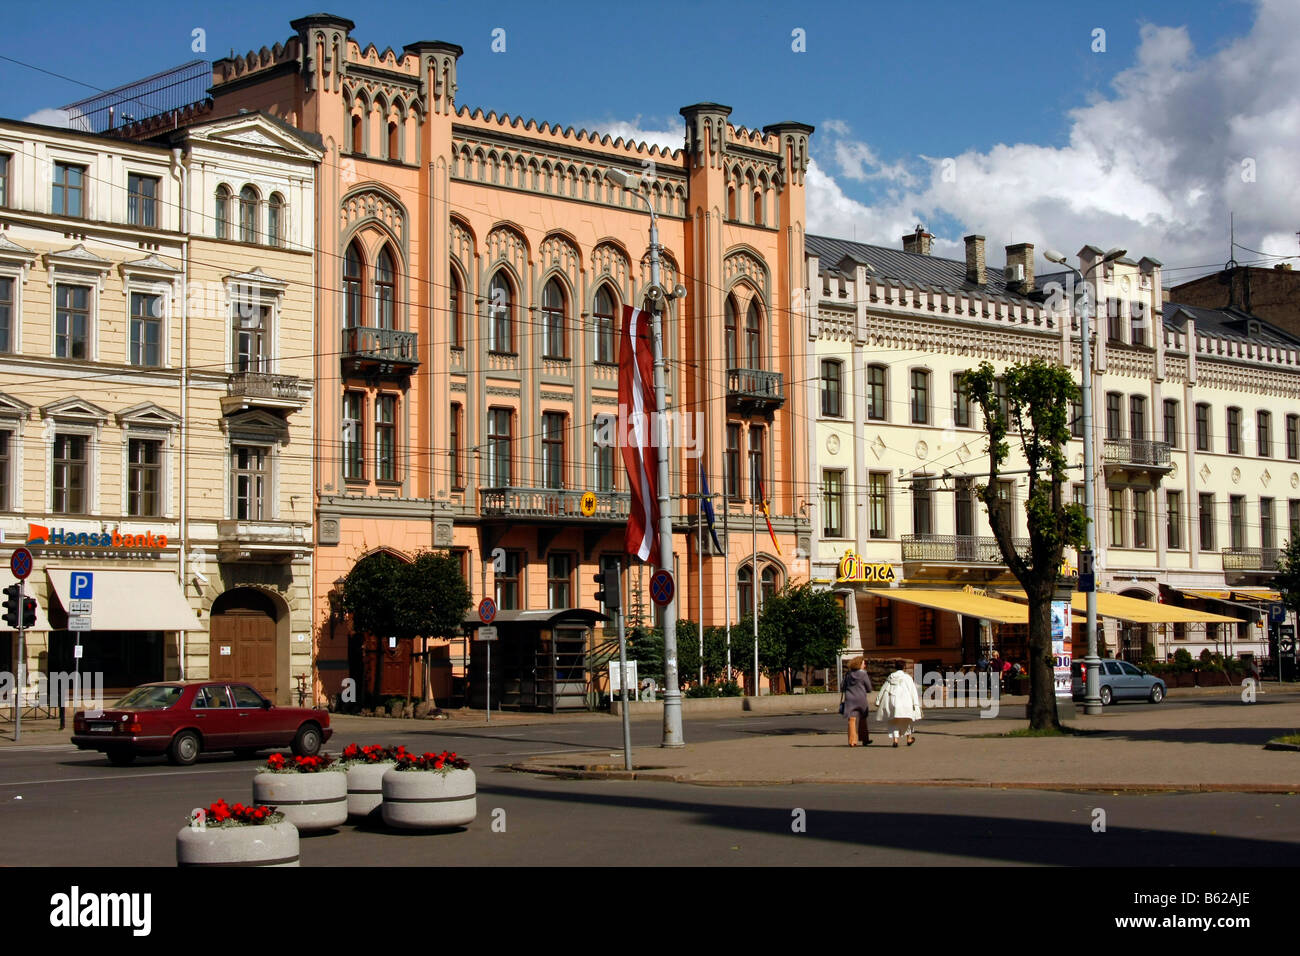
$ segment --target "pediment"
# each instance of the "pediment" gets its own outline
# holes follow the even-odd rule
[[[163,428],[174,428],[179,426],[181,418],[177,415],[151,402],[144,402],[116,412],[114,416],[119,427],[129,426]]]
[[[225,275],[224,280],[228,287],[252,287],[282,290],[287,289],[289,283],[285,280],[276,278],[264,272],[261,267],[257,267],[250,271]]]
[[[41,418],[54,419],[75,419],[91,421],[101,424],[107,421],[110,413],[94,404],[75,396],[70,396],[40,407]]]
[[[0,261],[12,263],[18,263],[24,266],[30,266],[37,257],[37,253],[12,241],[0,231]]]
[[[147,257],[122,264],[121,269],[123,275],[143,275],[153,277],[164,277],[169,278],[180,274],[180,269],[168,263],[155,254],[151,254]]]
[[[321,159],[321,153],[306,144],[298,135],[261,114],[242,114],[225,120],[207,124],[192,129],[190,135],[191,141],[219,146],[234,147],[297,157],[307,162]]]
[[[221,421],[221,428],[234,438],[245,436],[251,439],[276,440],[287,444],[289,436],[288,425],[282,418],[260,409],[254,409],[224,417]]]
[[[59,252],[50,252],[45,254],[45,259],[48,267],[98,272],[104,274],[110,270],[114,263],[95,254],[86,249],[84,243],[78,243],[70,249]]]
[[[25,420],[30,417],[30,411],[32,406],[5,393],[0,393],[0,418]]]

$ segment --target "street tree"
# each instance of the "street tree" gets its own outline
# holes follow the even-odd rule
[[[805,583],[795,586],[789,585],[765,599],[759,618],[758,635],[759,669],[770,677],[780,677],[786,690],[792,689],[794,674],[809,668],[833,667],[848,638],[848,625],[844,610],[836,601],[832,592]],[[752,634],[752,619],[733,629],[733,643],[738,632],[743,635]],[[743,668],[745,659],[743,647],[752,645],[743,640],[739,663]]]
[[[1029,724],[1031,729],[1059,728],[1054,681],[1054,659],[1051,636],[1051,606],[1066,546],[1081,548],[1086,540],[1086,516],[1081,506],[1063,501],[1063,489],[1067,479],[1066,446],[1070,438],[1069,408],[1079,391],[1068,368],[1038,360],[1009,367],[1001,377],[987,360],[963,375],[963,382],[982,411],[988,436],[989,473],[987,483],[976,486],[1004,561],[1028,596],[1029,626]],[[1008,433],[1015,432],[1028,473],[1028,493],[1025,503],[1028,537],[1028,548],[1017,548],[1013,533],[1015,524],[1011,501],[999,495],[999,480],[1010,453]]]
[[[1273,584],[1278,589],[1283,604],[1292,612],[1300,616],[1300,535],[1289,539],[1279,553]]]

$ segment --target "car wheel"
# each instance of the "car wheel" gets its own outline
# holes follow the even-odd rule
[[[176,765],[185,766],[193,765],[201,751],[201,745],[198,735],[192,731],[185,731],[176,735],[171,742],[168,755],[171,762]]]
[[[308,722],[301,727],[294,740],[291,749],[296,756],[313,756],[320,751],[322,743],[321,729],[317,724]]]
[[[1108,686],[1103,686],[1100,691],[1100,699],[1103,706],[1107,706],[1111,704],[1113,699],[1111,688]]]
[[[1157,704],[1162,702],[1165,696],[1164,689],[1158,684],[1152,687],[1150,694],[1150,701]]]
[[[137,755],[133,752],[128,750],[113,749],[106,752],[106,756],[111,765],[118,766],[123,766],[131,764]]]

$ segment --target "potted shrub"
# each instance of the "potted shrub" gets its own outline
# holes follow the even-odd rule
[[[376,814],[382,803],[382,780],[385,773],[395,765],[393,749],[379,745],[361,746],[354,743],[344,749],[339,763],[346,769],[347,789],[347,810],[350,817],[366,817]]]
[[[452,752],[414,754],[400,747],[394,752],[395,764],[382,777],[382,819],[391,827],[411,829],[430,829],[466,826],[476,818],[476,778],[467,761]]]
[[[299,841],[297,828],[274,806],[245,806],[239,803],[230,806],[222,799],[205,808],[199,808],[192,812],[189,824],[177,833],[176,852],[178,866],[299,866]]]
[[[301,833],[337,827],[347,821],[347,776],[336,760],[326,754],[304,757],[277,753],[270,756],[264,768],[253,779],[253,798],[256,805],[275,805]]]

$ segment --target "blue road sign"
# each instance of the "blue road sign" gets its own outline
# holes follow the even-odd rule
[[[93,596],[93,572],[73,571],[70,575],[70,600],[91,600]]]
[[[1280,603],[1270,603],[1269,608],[1269,621],[1272,623],[1281,623],[1285,620],[1286,608],[1284,604]]]
[[[484,598],[480,603],[478,607],[478,614],[481,621],[485,624],[490,624],[495,618],[497,611],[497,607],[493,598]]]
[[[664,569],[659,569],[651,578],[650,586],[652,599],[657,606],[666,606],[671,603],[675,592],[675,585],[671,573]]]
[[[1095,574],[1079,572],[1076,590],[1083,593],[1095,591]]]
[[[21,580],[25,579],[30,575],[33,565],[32,553],[26,548],[16,548],[11,556],[10,567],[15,577]]]

